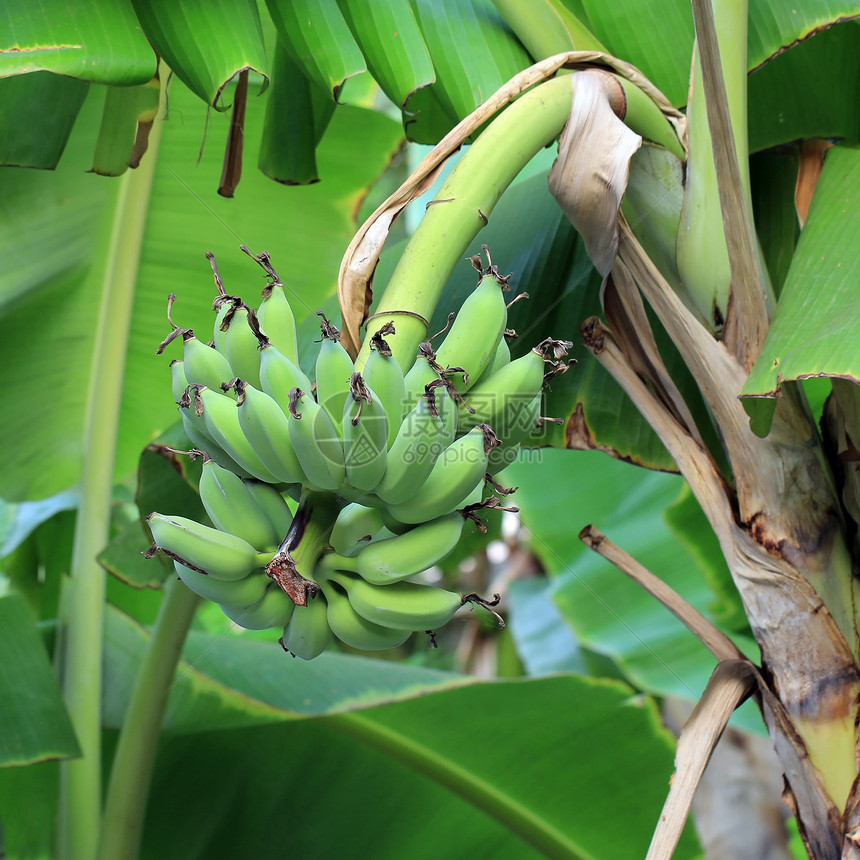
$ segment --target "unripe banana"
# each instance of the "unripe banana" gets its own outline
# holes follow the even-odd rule
[[[404,378],[405,400],[406,408],[411,410],[418,404],[421,398],[432,394],[433,411],[437,412],[442,421],[443,429],[443,438],[447,439],[445,447],[453,441],[456,435],[457,415],[457,405],[451,397],[447,385],[454,386],[441,373],[430,343],[426,342],[421,344],[418,355],[411,369]]]
[[[384,406],[377,394],[366,385],[360,373],[353,373],[350,380],[349,395],[344,404],[342,418],[342,431],[345,472],[348,483],[355,489],[370,491],[379,483],[385,473],[387,457],[387,420]]]
[[[488,456],[488,473],[493,476],[509,465],[516,459],[522,440],[536,427],[541,415],[541,408],[543,401],[543,393],[539,392],[531,401],[522,408],[518,414],[511,416],[510,423],[503,444],[491,450]]]
[[[342,421],[344,406],[348,397],[350,380],[355,370],[352,360],[340,342],[340,331],[327,321],[325,316],[318,312],[321,318],[322,341],[316,363],[316,398],[335,426],[339,439],[342,433]]]
[[[293,363],[298,365],[297,336],[295,318],[284,288],[283,283],[269,283],[263,291],[263,297],[257,312],[257,319],[261,331],[268,341]]]
[[[274,399],[285,415],[288,414],[289,396],[291,390],[297,388],[307,392],[312,391],[312,383],[296,363],[283,354],[275,347],[270,344],[262,346],[260,357],[260,377],[262,390]]]
[[[294,389],[288,421],[290,439],[309,486],[321,490],[336,490],[343,482],[345,477],[343,449],[337,433],[326,411],[301,389]]]
[[[454,550],[461,536],[465,521],[457,511],[419,525],[406,533],[381,540],[375,540],[361,549],[353,558],[355,572],[368,582],[377,585],[386,585],[415,575],[439,563]]]
[[[388,510],[395,519],[403,523],[422,523],[456,510],[483,480],[487,466],[487,451],[499,442],[487,425],[479,425],[464,436],[454,442],[439,455],[427,479],[416,495],[403,503],[388,506]]]
[[[215,349],[206,345],[199,340],[189,331],[184,338],[184,372],[188,383],[204,386],[217,390],[221,384],[231,379],[235,375],[227,358]]]
[[[411,635],[412,631],[382,627],[367,620],[356,612],[346,595],[337,584],[329,580],[320,581],[327,604],[327,618],[330,629],[335,636],[350,647],[362,650],[385,650],[399,646]]]
[[[183,368],[183,362],[179,360],[171,363],[172,383],[174,394],[180,393],[176,399],[185,432],[194,447],[203,451],[225,468],[242,477],[251,478],[251,474],[242,468],[216,443],[206,434],[202,414],[198,415],[195,411],[195,403],[188,390]],[[185,388],[179,388],[184,382]]]
[[[296,606],[290,619],[285,627],[281,643],[283,648],[299,658],[306,660],[310,660],[327,650],[332,638],[327,616],[327,604],[323,594],[318,594],[305,606]]]
[[[355,573],[371,584],[383,586],[409,578],[439,563],[455,549],[463,530],[465,520],[458,511],[417,526],[403,534],[375,540],[363,546],[351,557],[331,553],[324,556],[320,563],[324,570],[343,570]]]
[[[437,360],[442,368],[461,367],[467,372],[462,376],[454,376],[452,380],[459,391],[466,391],[480,376],[493,359],[506,326],[507,316],[507,306],[502,291],[508,289],[507,277],[502,278],[496,266],[492,265],[488,258],[488,269],[482,269],[479,256],[472,258],[473,265],[482,273],[477,287],[464,302],[443,342],[437,351]]]
[[[374,585],[359,577],[340,572],[325,573],[328,580],[335,582],[345,590],[349,602],[358,614],[371,623],[394,630],[419,631],[441,627],[450,620],[463,603],[462,595],[436,587],[403,581],[382,586]]]
[[[471,387],[473,388],[492,376],[511,361],[510,345],[504,335],[500,340],[497,348],[492,360],[480,377],[472,383]]]
[[[425,387],[436,380],[440,379],[440,375],[435,366],[435,355],[429,342],[421,343],[420,350],[412,366],[404,378],[405,404],[408,409],[414,408],[425,393]]]
[[[203,424],[206,434],[236,462],[244,470],[259,480],[274,484],[279,483],[279,479],[267,468],[246,437],[240,424],[236,402],[222,392],[201,386],[197,387],[192,385],[189,393],[195,400],[194,412],[202,415]]]
[[[226,358],[226,333],[230,319],[233,314],[235,307],[243,303],[239,297],[226,295],[219,292],[213,303],[213,310],[217,313],[214,325],[212,342],[216,350]],[[220,275],[216,279],[216,284],[220,282]]]
[[[503,444],[512,444],[516,436],[521,440],[535,425],[528,419],[534,410],[533,400],[540,394],[544,380],[566,371],[569,367],[561,360],[573,343],[547,338],[526,354],[501,368],[498,372],[477,385],[470,391],[460,409],[458,432],[466,432],[478,423],[486,423],[490,425]],[[475,411],[467,411],[467,406]]]
[[[388,453],[385,474],[374,490],[375,494],[386,503],[395,504],[403,502],[416,494],[429,475],[438,456],[453,440],[453,435],[449,438],[441,418],[433,415],[427,397],[421,397],[413,410],[406,416]]]
[[[371,340],[372,344],[371,353],[362,371],[365,383],[377,396],[381,402],[385,413],[388,428],[387,449],[392,447],[405,413],[405,387],[402,369],[382,336],[386,334],[394,334],[394,326],[389,323],[377,332]]]
[[[330,545],[339,553],[343,555],[355,554],[351,551],[366,545],[383,527],[382,516],[378,509],[355,503],[350,503],[339,511],[329,541]]]
[[[275,627],[284,627],[290,620],[296,606],[277,584],[270,582],[263,596],[250,606],[225,603],[219,604],[222,611],[236,624],[246,629],[259,630]]]
[[[520,416],[540,391],[544,382],[545,358],[537,352],[532,350],[523,356],[511,362],[470,390],[459,410],[458,432],[465,433],[478,424],[485,423],[490,425],[503,443],[508,441],[508,436]],[[465,407],[465,403],[474,410],[470,413]]]
[[[174,567],[177,574],[187,587],[204,599],[220,604],[227,603],[234,605],[249,606],[257,602],[264,594],[271,581],[262,571],[254,572],[239,580],[233,581],[219,580],[191,569],[174,560]]]
[[[178,404],[182,398],[189,384],[184,369],[184,361],[180,359],[176,359],[171,362],[169,366],[171,371],[171,385],[174,401]]]
[[[250,384],[237,379],[234,387],[238,394],[237,405],[239,424],[247,440],[266,468],[277,480],[289,484],[304,483],[305,476],[291,442],[287,417],[272,397]]]
[[[238,377],[259,388],[260,384],[260,346],[259,329],[254,312],[243,303],[234,308],[233,315],[224,320],[227,325],[225,340],[226,354],[233,371],[231,378]]]
[[[237,536],[206,526],[184,517],[152,513],[146,519],[157,547],[170,557],[186,566],[217,579],[230,581],[242,579],[255,570],[265,567],[271,557],[271,553],[259,552],[248,542]]]
[[[293,515],[282,493],[273,485],[254,480],[250,480],[245,483],[250,493],[262,514],[268,521],[273,531],[278,537],[276,544],[280,545],[292,522]]]
[[[250,488],[250,483],[219,465],[213,460],[207,460],[203,465],[198,486],[201,500],[212,522],[219,530],[233,534],[245,540],[260,551],[277,548],[285,532],[278,534],[257,504]],[[283,500],[271,485],[259,485],[268,487]]]

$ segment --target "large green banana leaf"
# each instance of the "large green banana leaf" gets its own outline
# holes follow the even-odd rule
[[[809,214],[789,269],[777,309],[760,356],[744,387],[744,393],[750,395],[774,394],[783,381],[819,376],[832,376],[860,382],[860,364],[857,347],[860,337],[860,317],[856,298],[860,262],[860,148],[840,146],[828,150]]]
[[[280,850],[300,851],[304,857],[495,857],[622,858],[644,854],[672,767],[672,743],[651,700],[636,698],[625,684],[573,676],[489,683],[469,677],[359,657],[329,654],[309,664],[288,657],[273,640],[266,643],[192,632],[173,688],[149,804],[143,857],[223,858],[239,856],[280,856]],[[0,812],[4,819],[7,851],[20,860],[50,853],[52,826],[49,801],[56,789],[54,770],[29,768],[27,797],[17,794],[9,772],[0,772]],[[119,612],[108,613],[105,718],[109,740],[121,720],[147,633]],[[624,840],[620,841],[604,821],[625,808]],[[695,839],[688,832],[676,856],[695,857]],[[617,756],[609,766],[601,752],[612,739]]]
[[[4,655],[0,670],[0,695],[4,704],[0,712],[0,766],[19,766],[47,760],[79,755],[80,750],[62,700],[59,688],[32,616],[24,600],[19,595],[11,594],[0,598],[0,646]]]

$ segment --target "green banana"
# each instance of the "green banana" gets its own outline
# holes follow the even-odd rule
[[[378,397],[384,409],[388,428],[387,449],[392,447],[405,413],[405,388],[403,371],[382,336],[395,333],[393,324],[389,323],[373,335],[371,353],[362,371],[365,383]]]
[[[543,395],[540,391],[528,404],[522,405],[518,414],[512,415],[503,444],[494,448],[488,453],[488,466],[487,471],[490,475],[494,475],[513,462],[516,458],[522,441],[537,425],[540,418]]]
[[[326,578],[340,585],[346,593],[349,602],[358,614],[371,623],[384,628],[404,631],[421,631],[442,626],[450,620],[464,602],[460,594],[432,586],[403,581],[381,586],[372,584],[359,577],[342,572],[326,572]]]
[[[320,584],[327,603],[327,619],[331,632],[346,645],[361,650],[385,650],[399,646],[412,634],[409,630],[386,628],[370,622],[356,612],[346,595],[337,584],[330,580],[321,580]]]
[[[221,392],[202,386],[191,385],[188,394],[195,400],[194,413],[202,416],[204,432],[244,470],[256,478],[267,483],[276,484],[280,482],[265,465],[246,437],[240,425],[236,401]]]
[[[284,287],[280,282],[268,284],[263,291],[263,297],[257,312],[257,318],[260,329],[270,343],[292,362],[298,365],[297,336],[295,318]]]
[[[331,642],[332,637],[327,616],[327,605],[324,595],[318,594],[304,606],[296,606],[289,621],[285,626],[281,644],[283,648],[294,656],[306,660],[311,660],[327,649]]]
[[[292,391],[289,409],[288,425],[290,440],[310,487],[321,490],[335,490],[343,483],[345,475],[343,449],[337,433],[326,411],[301,389],[297,388]]]
[[[171,362],[169,366],[171,373],[171,385],[174,401],[178,404],[188,386],[188,382],[184,367],[184,361],[181,359],[176,359]]]
[[[229,322],[228,317],[232,317],[236,306],[243,303],[238,296],[230,296],[220,292],[213,302],[213,310],[217,313],[213,329],[213,337],[212,342],[219,353],[226,358],[226,333]]]
[[[292,523],[293,514],[283,494],[273,485],[251,479],[245,483],[253,499],[263,515],[268,521],[273,531],[278,536],[277,545],[281,543]]]
[[[177,574],[187,587],[204,599],[217,603],[229,603],[233,605],[249,606],[255,603],[262,597],[271,581],[263,572],[255,572],[237,581],[219,580],[191,569],[174,560],[174,567]]]
[[[270,473],[280,482],[289,484],[304,483],[305,476],[290,439],[288,419],[274,399],[249,383],[237,379],[233,386],[238,394],[237,405],[239,424],[248,442]]]
[[[254,311],[243,303],[234,307],[232,315],[228,315],[222,326],[227,325],[225,340],[226,354],[233,371],[230,378],[237,377],[260,388],[260,353],[261,335]]]
[[[222,384],[235,376],[230,363],[226,357],[215,349],[199,341],[190,330],[184,338],[184,373],[189,383],[216,389]]]
[[[329,570],[333,564],[336,569],[346,570],[357,574],[370,584],[383,586],[409,578],[437,564],[453,552],[462,534],[465,520],[457,511],[419,525],[403,534],[380,540],[375,540],[365,545],[351,558],[340,557],[330,561],[328,555],[322,558]]]
[[[412,409],[418,403],[420,398],[425,394],[425,387],[440,378],[439,368],[435,361],[435,354],[429,341],[420,344],[418,354],[412,366],[404,378],[405,405],[407,409]]]
[[[349,392],[350,379],[355,371],[352,360],[341,343],[339,330],[328,321],[324,314],[317,312],[321,319],[322,340],[315,367],[316,379],[316,400],[325,411],[335,426],[339,439],[342,433],[342,420],[344,408]]]
[[[354,549],[365,546],[383,527],[382,516],[378,509],[351,502],[339,511],[329,541],[330,545],[339,553],[343,555],[350,555]]]
[[[261,346],[260,378],[262,390],[275,400],[284,413],[288,414],[289,396],[291,389],[299,388],[307,392],[312,391],[312,383],[296,363],[283,354],[275,347],[270,344]]]
[[[521,440],[532,427],[523,423],[523,414],[527,413],[535,397],[540,393],[545,379],[566,371],[568,366],[561,361],[573,343],[547,338],[523,356],[502,367],[498,372],[472,388],[460,408],[458,427],[458,432],[463,433],[480,423],[488,423],[503,443],[508,443],[513,434],[522,431]]]
[[[352,374],[349,385],[349,395],[344,404],[342,416],[342,431],[345,472],[348,483],[355,489],[370,491],[379,483],[385,473],[387,457],[387,420],[384,406],[377,394],[366,385],[361,374],[356,372]]]
[[[449,438],[440,416],[432,414],[431,407],[426,396],[422,396],[412,411],[405,417],[398,430],[397,435],[387,455],[386,470],[382,479],[374,490],[375,494],[386,503],[395,504],[403,502],[416,494],[430,473],[439,453],[453,441],[453,433]]]
[[[277,584],[270,582],[265,592],[254,604],[247,606],[239,604],[225,603],[219,604],[223,612],[236,624],[246,629],[259,630],[275,627],[284,627],[290,620],[296,606]]]
[[[472,388],[480,384],[497,372],[511,361],[510,347],[508,343],[507,339],[504,335],[500,340],[497,348],[492,360],[478,379],[471,383]]]
[[[502,291],[508,289],[508,280],[510,276],[502,277],[497,267],[492,264],[486,246],[482,246],[487,255],[488,265],[486,269],[482,268],[479,255],[470,259],[481,276],[476,288],[465,300],[444,340],[437,351],[436,360],[442,368],[460,367],[466,372],[462,377],[456,376],[452,380],[459,391],[464,392],[476,381],[493,359],[506,327],[507,309]]]
[[[271,553],[259,552],[249,543],[240,537],[206,526],[184,517],[152,513],[146,519],[157,547],[170,557],[192,569],[216,579],[232,581],[242,579],[255,570],[265,567],[271,557]]]
[[[454,440],[456,432],[457,416],[457,405],[451,394],[451,387],[456,394],[456,389],[447,376],[442,375],[442,369],[436,360],[436,356],[429,341],[421,344],[415,361],[404,379],[405,399],[406,409],[413,409],[422,398],[432,394],[430,400],[434,410],[442,420],[443,430],[444,448]]]
[[[394,519],[406,524],[425,522],[456,510],[483,480],[487,467],[487,457],[489,449],[498,444],[498,440],[487,425],[480,424],[468,433],[455,441],[439,455],[427,479],[416,494],[403,503],[388,505],[388,509]]]
[[[242,477],[251,478],[251,474],[242,468],[218,445],[211,439],[205,431],[202,416],[195,412],[194,404],[189,391],[183,368],[183,361],[178,360],[171,363],[172,385],[184,430],[192,444],[198,449],[203,451],[225,468]]]
[[[242,538],[259,550],[274,549],[279,545],[284,533],[279,534],[257,504],[250,488],[250,483],[219,465],[213,460],[207,460],[203,465],[198,487],[201,500],[206,511],[216,528]],[[286,509],[286,504],[274,488],[266,484],[279,499]]]

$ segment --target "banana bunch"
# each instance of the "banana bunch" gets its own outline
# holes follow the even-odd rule
[[[173,560],[177,575],[200,596],[218,603],[233,622],[251,629],[283,627],[282,647],[307,660],[327,649],[333,636],[351,647],[369,650],[397,647],[414,631],[430,630],[447,622],[464,602],[493,606],[476,595],[463,596],[411,580],[452,553],[468,518],[482,527],[479,510],[503,507],[498,496],[508,492],[491,477],[515,457],[520,442],[539,421],[543,381],[567,368],[562,359],[571,343],[547,339],[524,357],[512,360],[506,338],[508,280],[490,260],[470,259],[480,275],[477,287],[449,322],[437,351],[428,339],[409,368],[400,366],[384,338],[396,332],[390,318],[372,335],[370,357],[359,369],[340,342],[339,330],[320,312],[321,342],[312,380],[299,366],[295,320],[284,289],[267,254],[251,255],[269,277],[257,309],[226,293],[212,255],[208,254],[218,292],[212,342],[207,344],[171,321],[173,294],[167,302],[171,332],[157,351],[181,339],[183,356],[171,363],[173,395],[195,454],[206,454],[198,491],[212,526],[154,512],[147,520],[156,547]],[[292,514],[285,495],[299,502]]]

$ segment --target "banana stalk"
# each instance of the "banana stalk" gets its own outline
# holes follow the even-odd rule
[[[570,78],[566,77],[546,82],[526,93],[489,125],[468,150],[437,194],[404,252],[381,299],[378,312],[406,310],[430,319],[446,281],[475,236],[486,223],[501,195],[529,160],[560,133],[570,110]],[[401,367],[411,367],[420,342],[428,335],[424,322],[410,315],[397,315],[397,333],[386,338]],[[361,371],[370,353],[369,339],[363,344],[356,361],[356,370]]]
[[[284,539],[266,568],[266,574],[271,577],[297,606],[306,606],[319,590],[317,584],[310,578],[314,568],[324,549],[328,544],[342,503],[333,495],[303,489],[292,523]]]

